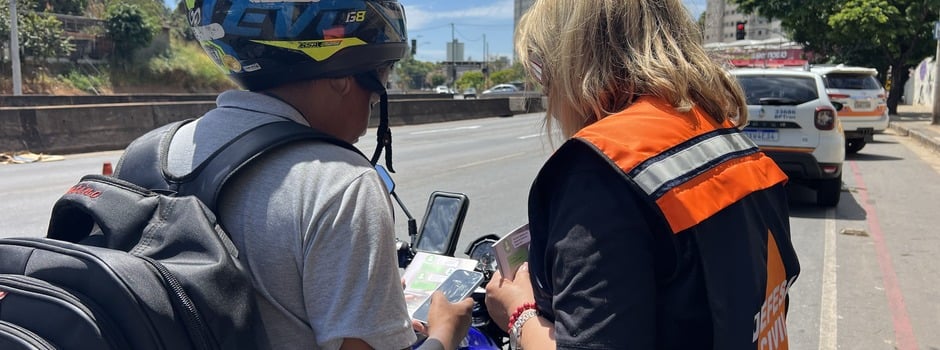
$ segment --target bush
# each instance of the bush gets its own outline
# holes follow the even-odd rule
[[[173,82],[183,89],[190,92],[218,91],[233,88],[237,86],[229,80],[227,76],[205,53],[196,43],[182,42],[172,46],[166,54],[151,58],[147,64],[147,71],[145,79],[166,82]]]
[[[73,70],[66,74],[57,76],[59,80],[81,91],[95,94],[99,94],[104,90],[109,90],[110,81],[109,76],[105,73],[101,73],[97,76],[89,75]]]

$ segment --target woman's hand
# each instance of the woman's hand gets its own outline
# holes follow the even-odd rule
[[[495,272],[492,278],[486,287],[486,298],[485,302],[491,319],[502,329],[508,332],[507,328],[510,315],[519,307],[526,303],[530,303],[534,302],[534,296],[528,269],[528,263],[524,263],[517,270],[514,280],[504,279],[498,271]]]
[[[438,340],[443,344],[446,349],[456,349],[459,343],[467,334],[470,326],[473,303],[472,299],[468,298],[456,303],[450,303],[442,292],[436,290],[431,297],[431,302],[426,329],[428,338],[433,338]]]

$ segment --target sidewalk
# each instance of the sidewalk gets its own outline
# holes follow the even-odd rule
[[[932,125],[932,106],[916,105],[898,105],[897,108],[898,115],[894,115],[890,116],[889,128],[896,132],[901,136],[907,136],[929,148],[940,153],[940,125]]]

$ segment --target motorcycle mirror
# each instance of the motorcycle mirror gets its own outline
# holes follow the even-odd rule
[[[395,188],[395,184],[389,173],[382,165],[376,164],[375,168],[379,176],[385,184],[386,188],[390,194],[394,192]]]
[[[436,191],[431,194],[426,212],[416,241],[413,247],[416,251],[434,254],[453,256],[469,203],[468,198],[465,194]]]

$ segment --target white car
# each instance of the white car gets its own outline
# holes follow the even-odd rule
[[[445,94],[452,93],[449,87],[442,85],[435,87],[435,92],[439,94]]]
[[[787,69],[747,69],[732,69],[731,74],[739,81],[745,93],[748,107],[748,123],[743,132],[753,140],[788,176],[791,182],[802,183],[816,189],[816,201],[819,206],[836,207],[841,197],[841,181],[845,152],[845,140],[840,122],[836,115],[842,104],[829,101],[822,78],[819,74],[806,71]]]
[[[867,143],[873,141],[873,133],[880,133],[887,129],[889,121],[885,90],[877,79],[877,70],[872,68],[856,67],[845,66],[841,64],[833,66],[817,66],[809,69],[823,77],[828,97],[833,101],[844,104],[844,108],[838,112],[838,116],[842,123],[845,131],[847,153],[854,154],[861,150]]]

